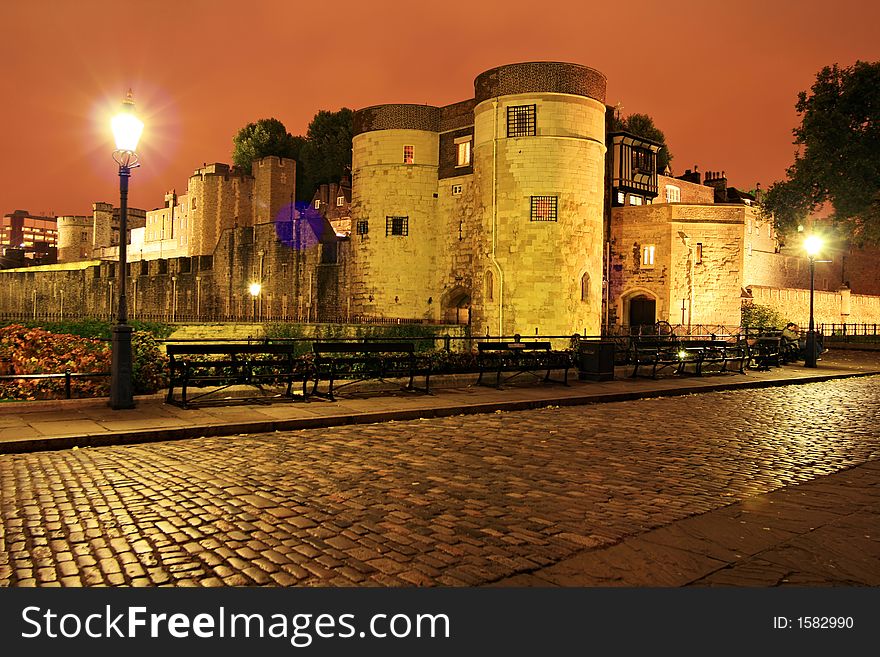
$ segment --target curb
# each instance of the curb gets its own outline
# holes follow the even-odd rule
[[[141,444],[204,437],[265,433],[365,424],[467,415],[530,410],[552,406],[574,406],[667,397],[745,389],[758,389],[878,375],[875,371],[812,376],[808,378],[784,379],[730,383],[718,383],[697,387],[682,387],[657,390],[582,395],[573,397],[551,397],[535,400],[497,401],[462,406],[371,412],[320,417],[214,424],[174,428],[167,428],[26,439],[0,443],[0,455],[77,448]]]

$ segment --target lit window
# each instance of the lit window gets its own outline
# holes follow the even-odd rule
[[[523,106],[509,106],[507,109],[507,137],[532,136],[536,134],[536,105],[527,105]]]
[[[644,245],[642,248],[642,267],[649,268],[653,267],[655,262],[655,245],[651,244],[652,245]]]
[[[747,254],[750,258],[752,255],[752,245],[750,241],[747,245]]]
[[[643,200],[642,197],[634,195],[630,195],[629,199],[630,205],[635,206],[639,206],[643,204]]]
[[[677,203],[681,201],[681,195],[680,188],[670,185],[666,185],[666,203]]]
[[[408,216],[386,216],[386,236],[408,236]]]
[[[462,192],[462,185],[458,184],[459,185],[452,185],[451,190],[452,195],[460,195]]]
[[[623,192],[617,192],[617,201],[620,205],[624,205],[625,203],[625,193]]]
[[[320,209],[320,205],[321,201],[318,199],[316,199],[314,203],[314,208],[316,209]]]
[[[356,223],[356,235],[367,235],[369,227],[368,224],[368,220],[358,220]]]
[[[336,200],[337,201],[336,203],[337,207],[340,207],[344,205],[345,200],[344,196],[338,196]]]
[[[531,196],[531,203],[530,222],[555,222],[558,220],[557,211],[557,196]]]
[[[414,164],[414,146],[410,145],[405,145],[403,148],[403,164]]]
[[[456,166],[461,167],[470,165],[471,161],[471,140],[469,139],[456,144],[457,148],[457,162]]]
[[[703,259],[703,243],[697,243],[695,253],[695,264],[701,264]]]

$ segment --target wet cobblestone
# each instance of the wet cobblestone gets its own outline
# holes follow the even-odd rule
[[[549,565],[588,548],[599,548],[741,500],[879,458],[880,376],[760,390],[745,390],[607,404],[245,436],[196,439],[152,444],[0,456],[0,586],[180,585],[456,586],[482,584]]]

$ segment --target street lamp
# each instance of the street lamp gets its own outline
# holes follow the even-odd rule
[[[815,268],[815,259],[822,247],[822,239],[815,235],[810,235],[804,241],[804,248],[809,258],[810,268],[810,295],[809,328],[806,342],[805,367],[812,368],[817,368],[816,337],[814,329],[814,290]]]
[[[111,124],[117,149],[113,152],[113,158],[119,166],[120,198],[119,227],[119,293],[116,323],[112,328],[111,350],[111,377],[109,406],[115,410],[134,408],[132,373],[132,350],[131,346],[132,328],[127,323],[126,290],[127,266],[127,210],[128,182],[132,168],[139,166],[136,148],[143,129],[143,124],[134,114],[134,105],[131,89],[122,103],[122,111],[112,119]]]

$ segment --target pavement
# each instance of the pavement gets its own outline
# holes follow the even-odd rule
[[[613,382],[575,382],[570,386],[521,385],[499,391],[448,380],[432,396],[367,392],[329,402],[254,404],[185,410],[143,397],[134,411],[110,411],[102,399],[4,404],[0,416],[5,454],[0,455],[0,586],[880,586],[880,357],[862,352],[828,352],[814,371],[793,365],[766,372],[629,380],[623,370]]]
[[[763,371],[747,370],[745,374],[729,373],[694,376],[663,376],[658,379],[627,377],[632,368],[618,367],[613,381],[578,381],[575,372],[569,386],[517,383],[498,388],[475,385],[476,376],[432,377],[432,394],[403,393],[394,388],[382,391],[368,385],[352,389],[352,394],[337,396],[337,400],[285,401],[266,399],[259,403],[232,403],[183,409],[164,402],[165,394],[136,397],[136,409],[112,411],[104,398],[0,403],[0,453],[10,453],[136,443],[237,434],[249,434],[471,414],[612,402],[736,389],[762,388],[880,374],[880,358],[875,353],[856,351],[827,352],[815,370],[795,364]]]

